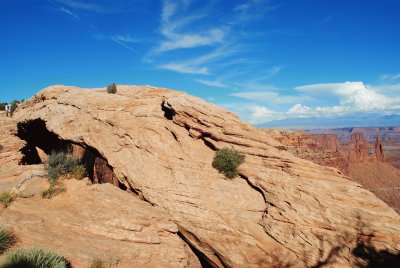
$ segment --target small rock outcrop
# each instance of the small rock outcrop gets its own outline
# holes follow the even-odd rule
[[[356,132],[351,135],[350,143],[346,146],[349,148],[349,161],[354,162],[358,162],[366,160],[369,158],[369,151],[372,147],[372,145],[364,139],[363,134],[360,132]]]
[[[376,137],[375,144],[375,158],[380,161],[385,161],[385,156],[383,151],[383,147],[381,141],[382,140],[378,137]]]
[[[147,228],[147,220],[139,224],[140,239],[153,242],[154,247],[139,247],[121,243],[122,248],[132,246],[139,255],[151,252],[156,256],[162,253],[168,260],[175,256],[178,260],[170,264],[193,263],[192,257],[195,253],[200,263],[218,267],[281,267],[285,266],[306,267],[326,264],[339,267],[352,267],[367,257],[355,254],[357,248],[367,245],[377,252],[387,252],[391,256],[398,256],[400,249],[400,217],[394,210],[358,184],[339,174],[337,170],[319,165],[297,157],[281,148],[285,147],[262,130],[243,122],[235,115],[200,99],[181,92],[161,88],[133,86],[118,86],[118,94],[107,94],[105,89],[84,89],[62,86],[53,86],[42,91],[19,107],[15,117],[21,129],[26,130],[27,147],[38,147],[46,152],[51,144],[42,142],[41,138],[29,139],[30,127],[43,127],[55,137],[53,145],[59,147],[69,143],[94,150],[110,167],[121,185],[133,193],[125,194],[123,199],[99,196],[100,202],[110,224],[99,224],[95,229],[94,235],[99,235],[103,229],[105,237],[109,237],[109,225],[117,226],[121,229],[136,229],[126,225],[144,210],[130,209],[146,202],[145,209],[156,227]],[[239,170],[239,176],[233,180],[227,180],[211,166],[216,150],[231,146],[246,156],[246,160]],[[155,237],[163,236],[156,230],[166,230],[156,225],[164,222],[176,227],[164,233],[175,240],[169,242]],[[77,221],[69,233],[74,235],[79,234],[86,225]],[[125,232],[119,233],[112,229],[112,239],[130,236]],[[123,205],[123,212],[117,213],[112,212],[114,204]],[[184,249],[183,243],[187,244],[193,252],[188,254]],[[323,146],[332,148],[336,145],[323,141]],[[93,189],[94,194],[106,186],[100,185]],[[169,255],[169,250],[178,247],[175,255]],[[82,206],[86,201],[77,197],[76,201]],[[131,202],[128,195],[136,195]],[[75,199],[73,192],[69,198]]]

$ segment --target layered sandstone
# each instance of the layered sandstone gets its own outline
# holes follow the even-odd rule
[[[299,158],[284,150],[284,146],[263,131],[241,121],[235,115],[199,99],[180,92],[160,88],[128,86],[119,86],[117,95],[107,94],[105,89],[82,89],[55,85],[40,92],[30,100],[21,105],[15,116],[22,131],[20,136],[28,139],[28,147],[36,146],[45,152],[64,143],[72,143],[95,153],[100,158],[105,160],[120,183],[133,193],[113,199],[100,193],[102,188],[93,188],[94,196],[100,195],[98,202],[107,204],[101,208],[106,215],[113,206],[108,202],[136,207],[146,203],[145,210],[157,219],[175,224],[176,228],[169,233],[174,240],[177,232],[182,239],[190,245],[201,261],[215,266],[242,267],[277,266],[288,265],[303,267],[327,263],[332,266],[351,267],[361,258],[354,251],[357,245],[367,243],[377,251],[385,250],[395,255],[400,251],[400,217],[395,211],[358,184],[350,181],[331,168],[324,167]],[[228,181],[211,166],[215,150],[231,146],[247,156],[245,162],[240,169],[240,176]],[[30,126],[40,126],[40,122],[60,140],[46,143],[38,137],[30,138]],[[142,212],[124,207],[125,213],[110,214],[117,221],[129,221]],[[83,206],[90,200],[80,199],[86,190],[79,190],[64,197]],[[157,253],[165,247],[135,248],[134,250]],[[182,262],[193,259],[183,250],[176,255]],[[69,231],[70,236],[79,236],[83,225]],[[106,224],[99,227],[108,233]],[[132,194],[136,196],[132,202],[128,197]],[[326,147],[336,146],[327,142]],[[74,251],[71,256],[79,253]]]
[[[361,132],[354,132],[351,136],[349,142],[343,145],[336,146],[329,148],[319,141],[330,138],[332,144],[337,144],[338,140],[338,136],[331,134],[306,134],[299,131],[295,132],[285,131],[272,131],[268,130],[267,132],[285,145],[287,149],[296,155],[302,158],[307,159],[319,164],[336,168],[349,177],[354,181],[359,183],[374,193],[398,212],[400,212],[400,170],[395,168],[388,162],[379,136],[375,138],[375,144],[369,143]]]
[[[377,138],[379,138],[382,148],[385,153],[385,160],[395,167],[400,169],[400,127],[399,126],[395,127],[364,127],[344,128],[322,129],[316,129],[306,130],[307,134],[331,134],[335,135],[339,138],[340,144],[344,144],[348,143],[351,138],[351,135],[357,132],[362,133],[365,140],[372,144],[375,143]]]

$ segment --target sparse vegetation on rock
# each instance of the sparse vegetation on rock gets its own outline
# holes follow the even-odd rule
[[[73,157],[70,153],[61,151],[59,152],[53,152],[49,155],[47,165],[46,163],[46,168],[48,175],[49,179],[54,181],[59,177],[63,175],[71,174],[72,175],[76,174],[82,176],[85,174],[84,167],[80,164],[78,160]]]
[[[51,184],[49,188],[41,193],[42,198],[49,199],[50,199],[55,196],[56,196],[61,193],[65,192],[66,190],[65,186],[59,182],[55,182]]]
[[[107,92],[110,94],[115,94],[117,92],[117,88],[115,83],[108,85],[107,88]]]
[[[4,207],[7,207],[14,199],[14,195],[11,193],[7,191],[5,191],[0,194],[0,201]]]
[[[81,164],[76,165],[73,169],[71,175],[72,173],[72,177],[78,180],[79,180],[83,179],[86,175],[86,171],[85,167]]]
[[[15,244],[16,240],[14,233],[8,230],[2,226],[0,224],[0,254],[2,254],[7,250],[13,246]]]
[[[222,173],[228,178],[232,179],[238,175],[238,173],[237,168],[244,162],[245,156],[241,154],[237,151],[233,149],[228,148],[224,148],[217,152],[212,163],[212,166],[216,169],[221,173]]]
[[[94,259],[88,268],[105,268],[105,266],[102,260],[98,259]]]
[[[23,268],[21,267],[28,268],[65,268],[69,267],[68,262],[62,257],[53,252],[37,248],[32,248],[30,249],[18,249],[7,254],[4,261],[1,266],[3,268]]]

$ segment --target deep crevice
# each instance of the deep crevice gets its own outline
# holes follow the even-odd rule
[[[200,263],[202,267],[207,268],[215,268],[219,267],[202,252],[197,248],[189,241],[181,231],[178,231],[178,236],[189,246],[192,251],[196,256]]]
[[[164,113],[164,117],[168,119],[169,120],[173,120],[173,118],[176,114],[176,113],[170,106],[169,108],[164,100],[161,105],[161,108]]]
[[[203,138],[201,138],[206,146],[210,148],[211,150],[216,151],[218,150],[216,146],[211,142]]]
[[[239,173],[239,177],[240,177],[246,181],[251,188],[252,188],[261,194],[265,203],[268,203],[264,193],[261,188],[253,184],[247,176],[241,173]]]

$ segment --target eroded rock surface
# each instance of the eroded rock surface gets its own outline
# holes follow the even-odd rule
[[[37,194],[47,186],[46,180],[44,178],[45,174],[43,165],[31,165],[29,166],[19,165],[24,156],[21,151],[25,146],[25,142],[20,139],[16,136],[17,132],[17,124],[13,119],[9,118],[4,116],[0,116],[0,172],[0,192],[7,191],[14,192],[15,194],[20,193],[24,196],[29,196]],[[28,186],[31,180],[35,181],[35,183]]]
[[[148,204],[148,210],[162,211],[176,225],[183,239],[199,250],[207,262],[216,266],[248,267],[292,265],[296,267],[311,266],[323,262],[342,267],[351,267],[358,260],[353,251],[357,242],[367,240],[376,250],[387,250],[393,254],[398,254],[400,249],[400,219],[398,214],[370,192],[339,174],[335,169],[324,167],[296,157],[284,150],[282,144],[267,135],[264,131],[240,121],[235,115],[199,99],[180,92],[152,87],[118,86],[118,94],[107,94],[105,89],[81,89],[73,87],[55,86],[41,91],[33,98],[21,105],[15,116],[19,123],[26,124],[32,120],[43,120],[47,129],[66,141],[96,149],[112,168],[119,181]],[[224,147],[233,147],[246,155],[246,160],[240,169],[240,177],[228,181],[211,166],[215,151]],[[115,218],[127,216],[117,214]]]
[[[33,198],[20,198],[5,209],[0,207],[0,223],[13,230],[19,238],[18,247],[38,247],[55,251],[66,258],[77,268],[87,268],[94,259],[101,259],[107,267],[200,267],[200,263],[189,247],[177,234],[178,228],[161,209],[156,208],[126,192],[121,191],[110,184],[94,185],[88,185],[83,181],[70,180],[64,182],[68,188],[66,192],[51,199]]]
[[[379,136],[375,137],[375,146],[366,140],[361,132],[355,132],[351,134],[351,138],[349,142],[343,145],[335,146],[327,146],[327,144],[337,144],[338,136],[330,134],[307,134],[300,131],[295,132],[272,130],[264,130],[269,134],[284,144],[286,149],[290,151],[297,156],[310,160],[321,165],[333,167],[338,169],[352,180],[361,184],[366,188],[374,193],[398,212],[400,212],[400,170],[391,165],[387,160]],[[320,142],[328,140],[329,142]]]

